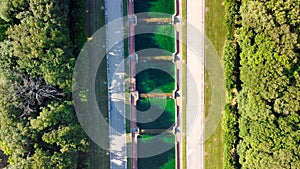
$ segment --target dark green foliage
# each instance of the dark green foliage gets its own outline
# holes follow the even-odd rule
[[[8,25],[9,24],[5,23],[5,21],[0,18],[0,42],[1,42],[6,38],[6,34],[5,33],[7,29]]]
[[[87,36],[85,30],[85,22],[86,16],[84,13],[86,12],[85,7],[86,0],[71,0],[70,3],[70,21],[70,29],[72,33],[70,34],[70,38],[72,41],[74,45],[74,54],[75,56],[78,55],[82,47],[86,41],[87,40]]]
[[[300,165],[299,160],[299,148],[298,144],[299,140],[299,129],[300,115],[294,112],[287,116],[278,116],[272,111],[272,107],[268,106],[266,102],[262,100],[257,96],[253,96],[252,93],[243,89],[243,91],[239,97],[239,110],[241,114],[239,121],[240,134],[241,140],[238,146],[238,153],[240,157],[240,162],[244,168],[299,168]]]
[[[223,166],[224,164],[223,168],[230,169],[232,168],[233,169],[237,167],[238,166],[237,159],[237,154],[236,150],[238,130],[238,123],[237,110],[234,110],[235,108],[228,104],[225,107],[224,113],[222,121],[223,136],[224,144],[224,154],[223,159],[224,161]]]
[[[299,12],[300,1],[267,0],[262,1],[243,1],[240,11],[242,18],[242,27],[237,31],[238,39],[238,43],[241,48],[240,59],[241,66],[240,71],[242,84],[242,90],[239,94],[238,100],[239,120],[239,134],[240,140],[237,148],[237,152],[239,156],[239,161],[243,168],[249,168],[254,169],[259,168],[300,168],[300,155],[299,150],[300,134],[300,106],[299,93],[300,89],[299,34],[300,19]]]
[[[227,39],[229,40],[233,40],[234,36],[234,32],[238,24],[240,19],[239,10],[240,5],[240,1],[234,0],[225,0],[225,8],[226,12],[225,17],[226,23],[227,35]]]
[[[28,73],[33,76],[43,76],[46,82],[49,84],[70,90],[71,86],[71,81],[72,69],[75,60],[72,54],[72,48],[68,34],[69,34],[67,24],[68,8],[67,4],[61,3],[58,1],[43,1],[39,2],[29,2],[30,10],[26,12],[21,12],[19,17],[21,24],[11,25],[7,32],[9,39],[12,43],[14,60],[16,60],[17,65],[14,65],[19,72],[23,73]]]
[[[1,0],[0,15],[1,19],[12,24],[14,24],[19,23],[20,15],[23,15],[19,12],[24,11],[29,7],[29,0]]]
[[[86,135],[79,124],[77,120],[71,99],[71,93],[72,71],[75,61],[76,56],[74,55],[83,44],[84,18],[77,20],[74,11],[81,11],[85,7],[78,8],[84,1],[76,1],[48,0],[36,1],[38,0],[14,0],[10,1],[6,0],[1,0],[0,17],[7,22],[1,20],[0,27],[0,100],[0,139],[5,148],[5,152],[9,157],[9,164],[8,168],[26,168],[30,169],[45,168],[85,168],[85,161],[84,157],[89,143]]]
[[[237,149],[237,145],[239,138],[238,118],[238,114],[236,100],[237,95],[240,88],[239,71],[239,50],[238,52],[239,46],[236,41],[236,30],[239,26],[239,18],[240,20],[239,12],[240,2],[235,0],[226,0],[225,3],[226,16],[225,17],[226,21],[227,35],[227,39],[224,45],[222,59],[224,67],[225,86],[226,90],[226,96],[227,104],[225,108],[222,121],[223,135],[224,144],[223,165],[224,163],[223,169],[230,169],[239,168]]]
[[[236,78],[234,70],[235,71],[236,62],[235,62],[237,55],[236,46],[237,45],[232,42],[226,39],[223,51],[223,55],[222,58],[224,66],[225,80],[225,85],[226,89],[230,90],[231,89],[236,88],[237,79]]]
[[[228,100],[232,106],[225,107],[223,122],[225,149],[224,160],[225,168],[234,168],[238,167],[235,157],[239,157],[239,161],[243,168],[299,168],[299,152],[297,145],[299,142],[299,138],[295,137],[299,132],[299,127],[294,127],[299,125],[299,113],[300,107],[299,92],[299,22],[299,1],[276,1],[272,0],[256,1],[243,1],[240,8],[240,1],[228,0],[224,2],[227,10],[226,17],[226,23],[228,32],[227,41],[224,48],[223,60],[225,67],[225,71],[227,94]],[[238,108],[238,115],[236,112],[235,100],[236,94],[232,92],[235,87],[239,91]],[[243,83],[241,92],[239,90],[239,80]],[[235,127],[236,119],[239,119],[238,125],[239,130]],[[236,69],[238,59],[240,62],[240,69]],[[291,116],[294,123],[287,123]],[[286,158],[285,162],[280,159]],[[239,140],[238,148],[236,145]]]

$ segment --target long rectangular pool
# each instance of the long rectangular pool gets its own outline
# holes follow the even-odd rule
[[[174,135],[169,135],[166,134],[157,136],[147,135],[139,136],[138,149],[138,155],[139,157],[144,156],[148,156],[150,157],[143,158],[139,158],[138,161],[138,168],[143,169],[175,169],[176,164],[175,151],[175,139]],[[157,154],[157,153],[161,153],[162,154]]]

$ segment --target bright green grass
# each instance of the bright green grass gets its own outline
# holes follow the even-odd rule
[[[138,100],[137,105],[137,109],[141,112],[138,112],[137,117],[138,121],[143,121],[148,123],[138,123],[138,126],[142,129],[168,129],[172,127],[174,125],[175,121],[175,100],[171,99],[163,99],[152,98],[148,99],[142,99]],[[151,106],[151,111],[146,111],[150,108]]]
[[[137,64],[137,72],[140,72],[136,74],[137,83],[136,81],[137,89],[140,93],[149,93],[154,90],[158,90],[159,93],[172,93],[175,89],[175,65],[171,62],[149,62],[147,63],[141,63]]]
[[[221,0],[210,0],[206,2],[206,8],[205,31],[206,35],[213,44],[217,51],[221,58],[224,42],[226,37],[225,20],[224,15],[225,17],[225,10]],[[223,169],[223,150],[222,129],[220,123],[214,134],[207,139],[205,143],[205,169]],[[206,77],[206,86],[205,91],[206,89],[205,104],[205,111],[206,116],[209,110],[211,99],[211,85],[207,84],[209,81],[209,77]],[[206,72],[206,76],[208,76],[207,74]]]
[[[159,143],[154,145],[153,144],[151,145],[151,141],[153,140],[153,136],[149,135],[144,135],[139,137],[141,141],[138,142],[138,154],[144,147],[149,148],[146,150],[151,152],[151,151],[155,150],[157,151],[154,146],[156,145],[163,146],[172,147],[171,149],[161,154],[146,158],[139,158],[138,161],[138,168],[145,169],[175,169],[175,139],[174,135],[163,135],[159,136]],[[150,148],[149,145],[153,146]]]
[[[136,41],[135,45],[136,51],[152,48],[161,49],[167,51],[169,52],[167,53],[174,53],[175,51],[175,38],[174,40],[175,34],[175,29],[173,25],[162,25],[158,26],[152,25],[138,25],[136,28],[136,32],[135,41]],[[162,54],[160,55],[164,55],[166,54]]]
[[[134,3],[134,7],[135,13],[150,12],[154,12],[165,13],[171,15],[173,15],[175,12],[175,4],[174,6],[175,0],[135,0]],[[154,16],[149,16],[152,17],[156,17]]]

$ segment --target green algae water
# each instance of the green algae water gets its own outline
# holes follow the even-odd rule
[[[150,151],[156,151],[159,146],[166,147],[170,147],[170,149],[165,152],[162,153],[151,157],[143,158],[139,158],[138,161],[138,168],[143,169],[175,169],[175,139],[174,135],[170,135],[164,134],[166,135],[160,135],[158,139],[158,142],[155,142],[155,144],[151,144],[155,136],[149,135],[147,135],[139,136],[139,140],[142,140],[138,142],[138,153],[140,153],[145,150]]]
[[[175,52],[175,27],[172,25],[137,25],[135,30],[136,32],[135,38],[136,44],[135,42],[136,51],[140,51],[140,50],[153,48],[165,50],[171,54]]]
[[[139,128],[142,129],[169,129],[173,127],[175,122],[175,100],[173,99],[164,99],[152,98],[149,98],[145,99],[140,99],[137,103],[137,110],[140,110],[137,114],[137,118],[139,122],[143,121],[148,123],[138,123]],[[147,111],[152,106],[151,110],[153,111]],[[150,114],[152,113],[159,113],[157,114]]]
[[[136,76],[136,86],[139,93],[145,93],[156,92],[153,90],[160,90],[162,94],[163,93],[172,93],[175,89],[175,65],[171,62],[148,62],[144,63],[141,63],[137,64],[137,72],[139,72]]]
[[[175,0],[134,0],[134,7],[135,13],[152,12],[167,13],[165,14],[173,15],[175,12],[175,4],[174,6]]]

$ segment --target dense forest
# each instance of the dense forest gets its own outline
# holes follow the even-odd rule
[[[9,164],[8,168],[15,168],[19,169],[24,168],[32,169],[37,168],[86,168],[88,164],[86,159],[89,142],[77,119],[74,109],[71,95],[72,85],[72,70],[80,47],[85,41],[82,24],[82,17],[77,16],[82,13],[79,5],[82,1],[68,0],[0,0],[1,4],[0,11],[0,103],[0,147],[8,157]]]
[[[228,0],[225,2],[227,13],[226,15],[228,35],[224,50],[223,58],[225,71],[228,104],[226,106],[223,121],[223,133],[225,145],[224,156],[224,168],[247,168],[255,169],[270,168],[268,169],[288,168],[295,169],[300,168],[300,59],[300,0],[260,0],[250,1],[244,0],[240,1]]]

